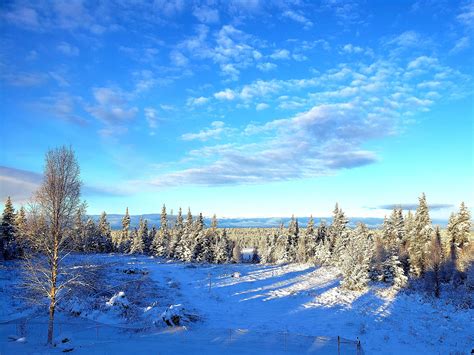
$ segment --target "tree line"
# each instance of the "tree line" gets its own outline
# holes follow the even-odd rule
[[[467,266],[465,259],[472,257],[472,247],[470,247],[471,219],[469,209],[462,202],[458,212],[451,215],[446,231],[446,236],[442,239],[439,228],[432,225],[425,194],[419,198],[419,205],[414,214],[410,211],[404,214],[401,208],[394,208],[390,216],[386,217],[380,230],[371,230],[362,222],[352,229],[348,227],[349,221],[336,203],[331,224],[321,220],[317,227],[312,216],[305,228],[300,228],[297,218],[293,217],[286,228],[282,223],[278,229],[259,229],[260,235],[252,241],[255,252],[254,261],[264,263],[286,263],[297,262],[336,266],[342,271],[343,285],[350,289],[362,289],[370,280],[386,282],[401,287],[405,286],[409,279],[421,278],[428,275],[433,281],[435,295],[439,296],[441,282],[462,282],[462,272]],[[229,237],[226,229],[218,229],[218,220],[214,214],[209,227],[205,225],[202,213],[194,218],[189,208],[185,217],[180,209],[173,223],[169,222],[166,206],[162,207],[160,225],[150,227],[146,219],[141,218],[138,227],[131,228],[128,207],[122,221],[122,230],[112,231],[104,211],[96,223],[85,215],[85,204],[77,209],[67,246],[70,251],[102,253],[118,252],[128,254],[144,254],[190,262],[222,263],[239,262],[241,247],[249,242]],[[31,238],[24,237],[31,231],[39,232],[43,223],[36,221],[34,228],[29,227],[25,209],[21,207],[16,214],[10,198],[8,198],[3,212],[0,248],[5,259],[21,257]]]

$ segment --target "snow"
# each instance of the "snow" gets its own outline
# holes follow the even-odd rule
[[[116,293],[110,300],[106,302],[106,305],[110,307],[116,306],[126,308],[129,306],[129,302],[126,297],[124,292],[123,291],[119,291],[121,292]]]
[[[0,354],[34,353],[51,355],[73,347],[72,354],[134,353],[279,354],[316,352],[323,354],[337,354],[337,336],[348,341],[340,344],[342,354],[357,354],[357,338],[365,354],[432,354],[469,353],[474,343],[474,309],[456,309],[446,297],[436,300],[418,292],[399,291],[376,283],[361,291],[348,291],[341,288],[338,269],[326,267],[318,268],[305,264],[271,265],[247,264],[205,265],[177,263],[144,256],[106,255],[71,255],[70,263],[82,261],[91,265],[101,265],[103,294],[74,296],[58,308],[55,332],[56,348],[45,347],[47,317],[46,308],[35,308],[20,301],[14,294],[19,291],[13,287],[18,276],[18,262],[8,262],[0,270]],[[189,319],[185,327],[167,327],[162,318],[163,312],[185,312]],[[125,273],[131,269],[144,272]],[[11,341],[15,339],[24,338],[28,341]]]

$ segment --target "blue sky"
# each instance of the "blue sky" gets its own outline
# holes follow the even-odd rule
[[[426,192],[434,217],[445,217],[464,200],[470,207],[474,204],[473,123],[473,92],[474,1],[257,1],[159,1],[111,1],[98,4],[94,1],[3,1],[0,10],[0,107],[2,134],[0,158],[1,199],[10,194],[18,205],[25,202],[40,180],[45,151],[59,145],[71,145],[78,155],[89,213],[122,213],[127,205],[133,214],[158,212],[163,203],[176,210],[179,206],[223,217],[329,215],[337,200],[349,216],[384,216],[387,205],[415,203],[421,192]]]

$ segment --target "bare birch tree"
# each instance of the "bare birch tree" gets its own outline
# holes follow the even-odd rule
[[[72,230],[74,219],[80,206],[80,192],[81,186],[79,165],[71,148],[61,147],[46,152],[43,182],[36,194],[30,209],[31,221],[30,244],[32,252],[25,257],[27,284],[31,291],[47,296],[49,300],[48,344],[52,344],[53,340],[54,320],[56,306],[59,298],[65,294],[68,288],[78,280],[78,274],[69,274],[63,266],[64,259],[67,255],[71,244]]]

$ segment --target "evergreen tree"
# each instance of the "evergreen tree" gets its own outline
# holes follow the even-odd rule
[[[207,237],[209,240],[210,247],[210,251],[208,253],[210,258],[209,262],[215,262],[215,257],[216,251],[218,247],[218,243],[220,238],[217,227],[218,227],[218,221],[216,215],[214,214],[211,220],[210,228],[207,232]]]
[[[217,245],[215,250],[214,259],[215,263],[216,263],[220,264],[229,262],[231,254],[231,244],[228,238],[227,234],[226,229],[223,229],[221,236],[218,239]]]
[[[204,220],[201,212],[198,217],[194,223],[193,229],[191,234],[192,248],[192,260],[202,262],[207,260],[210,244],[208,243],[207,236],[204,229]]]
[[[160,228],[153,241],[153,248],[155,255],[163,257],[168,257],[168,255],[170,244],[170,232],[168,226],[168,221],[167,216],[166,207],[167,206],[163,205],[161,213],[160,222]]]
[[[286,263],[290,261],[291,257],[291,238],[289,232],[285,228],[283,222],[281,222],[280,226],[277,232],[277,236],[275,248],[273,257],[276,263]]]
[[[126,212],[123,218],[122,219],[122,229],[120,237],[119,248],[120,252],[125,253],[129,253],[130,251],[131,240],[130,237],[130,231],[129,233],[131,219],[129,213],[128,207],[127,206],[126,211]]]
[[[177,254],[181,253],[181,245],[180,247],[183,228],[183,221],[181,208],[180,208],[172,230],[170,232],[170,236],[169,251],[168,253],[170,257],[174,258],[178,258]]]
[[[141,235],[135,227],[134,229],[131,238],[131,244],[129,253],[132,254],[142,254],[144,251],[144,242]]]
[[[152,226],[151,230],[150,230],[146,239],[147,240],[144,240],[144,249],[146,253],[151,254],[153,253],[153,242],[155,239],[157,234],[157,230],[155,226]]]
[[[112,242],[111,229],[109,222],[107,220],[107,215],[105,211],[101,214],[98,224],[99,240],[99,252],[103,252],[107,253],[112,252],[113,248]]]
[[[344,213],[339,207],[337,203],[333,212],[333,220],[331,225],[329,229],[329,240],[330,244],[331,258],[330,262],[334,265],[340,266],[340,262],[342,261],[341,256],[343,252],[347,245],[349,232],[347,226],[349,222]]]
[[[2,217],[1,230],[0,250],[1,250],[4,259],[12,259],[16,257],[18,253],[18,248],[16,242],[15,210],[9,196],[6,201]]]
[[[15,219],[16,231],[16,243],[18,247],[18,255],[22,257],[24,252],[28,245],[27,241],[28,239],[28,227],[27,223],[26,212],[23,206],[21,206],[17,214]]]
[[[297,249],[299,234],[299,228],[298,221],[292,214],[291,220],[289,224],[288,231],[287,244],[287,248],[286,246],[287,251],[286,262],[292,262],[296,261]]]
[[[392,255],[390,259],[390,263],[388,268],[386,268],[386,277],[387,281],[391,283],[395,288],[400,289],[406,286],[408,279],[403,268],[403,266],[399,259],[398,255]]]
[[[88,218],[84,228],[85,230],[85,244],[83,248],[84,251],[89,252],[99,252],[99,233],[96,226],[94,222],[91,218]]]
[[[184,230],[184,223],[182,214],[182,210],[180,207],[178,213],[176,220],[173,232],[173,236],[172,255],[173,257],[178,259],[183,260],[184,250],[184,240],[183,236]]]
[[[148,249],[147,251],[147,242],[149,234],[148,227],[148,222],[146,219],[140,218],[139,227],[136,238],[137,238],[135,250],[136,250],[141,253],[146,253],[150,250]]]
[[[456,248],[462,249],[469,244],[470,233],[471,227],[471,218],[470,213],[468,209],[462,201],[459,210],[458,214],[452,214],[449,220],[447,228],[447,234],[449,239],[455,244]]]
[[[424,192],[419,199],[419,205],[415,214],[413,226],[410,232],[408,249],[410,261],[410,271],[413,276],[420,277],[424,272],[426,268],[426,247],[431,238],[433,231],[429,214],[429,210]]]
[[[347,242],[342,254],[342,259],[340,263],[343,276],[342,287],[352,290],[360,290],[366,287],[369,281],[369,273],[371,254],[372,249],[368,235],[366,226],[360,223],[351,234],[351,238],[347,238]]]
[[[81,252],[84,251],[84,247],[86,243],[86,237],[85,226],[86,218],[85,220],[87,204],[84,201],[78,208],[75,214],[74,220],[71,233],[70,244],[70,249]]]
[[[193,260],[194,244],[194,228],[193,217],[189,208],[188,207],[188,211],[185,224],[184,225],[182,240],[182,253],[181,260],[189,262]]]

